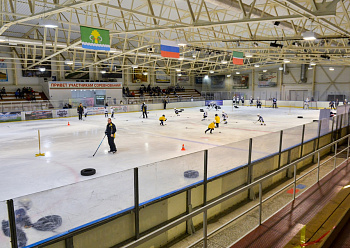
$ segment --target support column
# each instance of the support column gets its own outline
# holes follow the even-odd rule
[[[252,95],[255,100],[254,92],[255,82],[255,69],[252,69],[252,81],[251,79],[252,83]]]
[[[315,85],[316,81],[315,83],[316,75],[316,66],[315,64],[313,71],[312,87],[312,96],[316,102],[316,100],[317,100],[319,99],[315,99]]]
[[[17,71],[17,67],[16,60],[12,60],[14,61],[12,63],[14,68],[13,69],[13,83],[14,85],[18,85]],[[17,57],[15,52],[13,49],[12,54],[13,52],[13,58],[16,58]]]
[[[279,85],[279,89],[280,93],[279,96],[279,100],[282,100],[282,86],[283,82],[282,84],[283,80],[283,71],[279,70],[280,75],[279,78],[279,82],[280,80]]]

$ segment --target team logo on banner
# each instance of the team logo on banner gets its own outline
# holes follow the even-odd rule
[[[82,45],[82,47],[86,49],[109,51],[110,51],[110,41],[109,32],[108,30],[98,29],[82,26],[80,26]]]

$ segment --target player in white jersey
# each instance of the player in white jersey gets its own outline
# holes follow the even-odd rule
[[[227,124],[228,114],[226,112],[222,111],[222,116],[224,125],[225,124]]]

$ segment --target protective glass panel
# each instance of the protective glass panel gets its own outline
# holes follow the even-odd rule
[[[212,177],[231,170],[236,169],[248,163],[249,147],[249,140],[245,140],[237,142],[209,149],[208,152],[208,178]]]
[[[286,150],[301,144],[303,126],[298,126],[296,127],[291,128],[284,130],[283,131],[283,136],[282,147],[282,151],[285,150]]]
[[[322,119],[321,122],[320,126],[321,128],[320,132],[320,136],[322,136],[326,134],[331,132],[332,131],[331,127],[332,129],[332,120],[328,118],[324,119]]]
[[[18,239],[22,246],[33,244],[61,233],[66,232],[74,228],[81,227],[95,221],[115,214],[122,210],[133,206],[133,170],[129,170],[109,175],[45,191],[14,199],[14,203],[17,229],[21,231],[17,233]]]
[[[312,122],[314,123],[309,123],[305,125],[305,131],[304,138],[304,142],[306,142],[318,137],[318,129],[319,123],[317,122]]]
[[[153,199],[176,191],[203,180],[204,156],[204,151],[198,152],[162,161],[139,167],[139,198],[140,204]]]
[[[280,137],[280,132],[274,132],[276,133],[271,133],[266,135],[255,137],[254,137],[252,143],[252,162],[256,160],[258,160],[268,156],[272,154],[278,153],[279,149]]]
[[[7,205],[5,201],[1,201],[0,204],[0,215],[2,222],[2,230],[0,233],[0,247],[5,248],[9,248],[11,247],[10,236],[10,232],[8,218]]]

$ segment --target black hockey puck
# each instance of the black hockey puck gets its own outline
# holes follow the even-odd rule
[[[96,170],[92,168],[87,168],[82,170],[81,171],[81,175],[84,176],[90,176],[95,174],[96,172]]]
[[[303,116],[297,116],[297,118],[303,118]]]
[[[184,172],[184,177],[187,178],[197,178],[199,176],[199,172],[195,170],[188,170]]]

